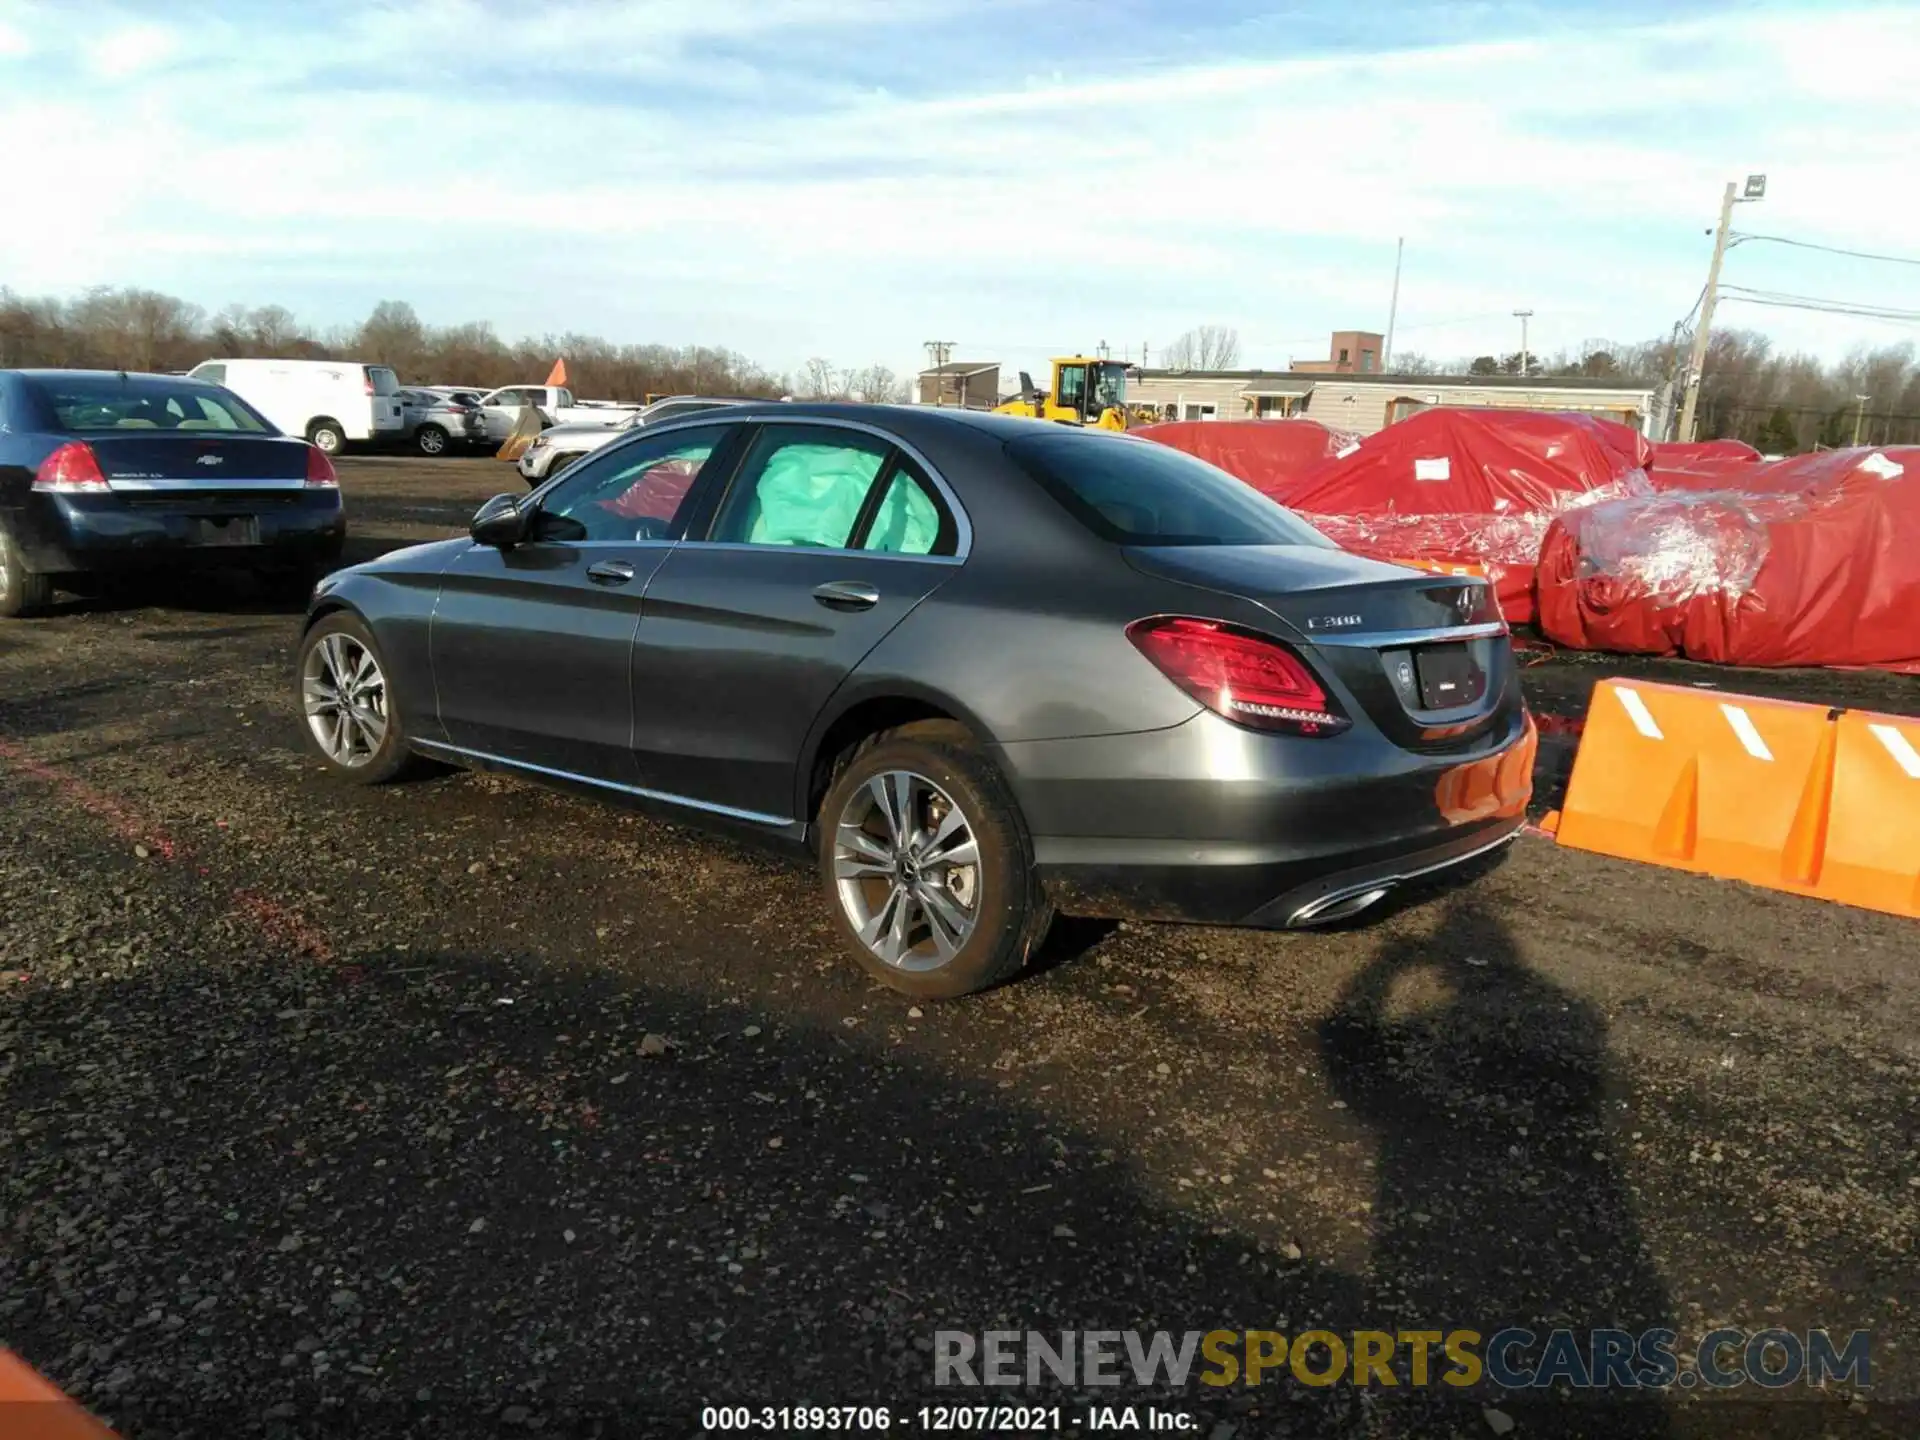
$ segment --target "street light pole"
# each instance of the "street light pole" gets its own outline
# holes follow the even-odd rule
[[[1857,403],[1856,420],[1853,428],[1852,445],[1856,447],[1860,444],[1862,426],[1864,415],[1864,406],[1871,397],[1865,394],[1860,394],[1855,396]]]
[[[1529,368],[1528,321],[1534,312],[1530,309],[1517,309],[1512,313],[1520,320],[1521,332],[1520,361],[1519,373],[1523,378],[1527,375]]]

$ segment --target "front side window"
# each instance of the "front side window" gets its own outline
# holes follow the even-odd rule
[[[1009,457],[1091,532],[1113,543],[1150,546],[1199,545],[1288,545],[1335,548],[1301,518],[1224,471],[1194,457],[1152,441],[1092,433],[1054,430],[1016,439],[1006,446]]]
[[[1086,395],[1086,369],[1080,365],[1061,370],[1059,404],[1078,412],[1082,411]]]
[[[543,499],[536,534],[538,539],[561,541],[627,541],[668,538],[706,461],[729,433],[729,427],[717,426],[685,429],[624,444],[576,463]]]
[[[708,537],[712,542],[839,549],[848,547],[869,492],[892,448],[889,441],[865,433],[832,427],[770,425],[763,428],[728,493]]]

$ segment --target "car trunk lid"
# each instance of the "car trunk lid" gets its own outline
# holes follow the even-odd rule
[[[246,497],[256,501],[278,494],[297,493],[305,488],[308,462],[306,443],[285,437],[218,431],[160,431],[132,430],[89,434],[86,439],[111,490],[133,501],[194,501]]]
[[[1425,750],[1464,747],[1491,729],[1512,682],[1513,664],[1505,627],[1486,581],[1475,578],[1441,577],[1379,562],[1336,549],[1283,545],[1128,547],[1127,563],[1144,574],[1251,602],[1279,622],[1267,628],[1293,642],[1310,662],[1330,676],[1386,735],[1407,748]]]

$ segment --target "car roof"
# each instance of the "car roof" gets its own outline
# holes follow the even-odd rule
[[[202,381],[188,374],[136,370],[88,369],[65,367],[29,367],[0,371],[0,374],[11,374],[27,380],[48,380],[66,377],[84,377],[92,379],[125,378],[131,380],[150,380],[179,382],[191,385],[206,385],[213,389],[212,382]]]

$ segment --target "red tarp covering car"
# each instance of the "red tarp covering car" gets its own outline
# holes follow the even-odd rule
[[[1287,489],[1315,466],[1357,446],[1360,437],[1304,418],[1283,420],[1177,421],[1142,427],[1129,433],[1173,447],[1223,469],[1261,492],[1285,502]]]
[[[1745,490],[1682,491],[1614,500],[1565,513],[1554,520],[1543,543],[1538,580],[1540,626],[1554,642],[1577,648],[1666,655],[1737,665],[1872,667],[1920,674],[1920,446],[1832,451],[1746,467]]]
[[[1765,488],[1760,476],[1767,468],[1759,451],[1735,439],[1687,443],[1657,443],[1652,446],[1653,458],[1648,468],[1649,479],[1657,491],[1739,490],[1755,486]]]
[[[1651,454],[1645,438],[1627,426],[1589,416],[1436,407],[1367,437],[1349,454],[1329,459],[1276,495],[1337,543],[1372,558],[1487,574],[1510,623],[1528,623],[1534,616],[1533,582],[1540,544],[1553,517],[1570,508],[1613,497],[1651,493],[1644,469]]]

